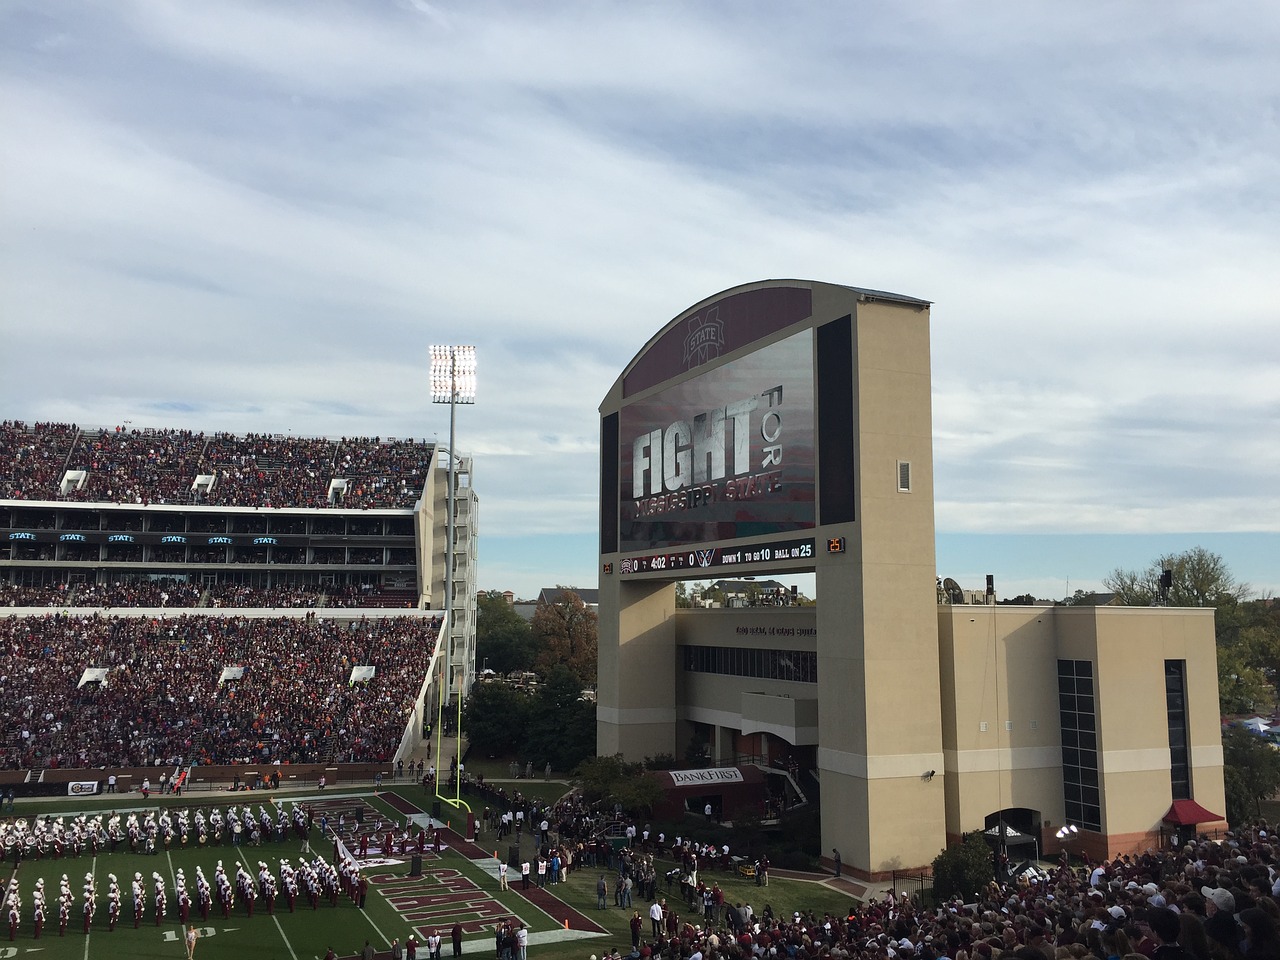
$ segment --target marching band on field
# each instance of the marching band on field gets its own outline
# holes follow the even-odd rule
[[[132,853],[157,854],[176,845],[180,847],[244,843],[256,845],[268,840],[285,841],[291,828],[303,839],[308,835],[312,822],[309,810],[303,804],[294,804],[291,819],[281,807],[274,816],[260,803],[256,815],[249,804],[239,807],[231,806],[224,813],[215,807],[209,811],[180,809],[173,815],[167,810],[131,813],[125,819],[119,814],[74,816],[69,823],[65,817],[49,815],[29,822],[22,818],[0,824],[0,845],[4,859],[16,865],[25,860],[53,859],[127,851]]]
[[[274,816],[261,804],[256,815],[249,805],[221,810],[186,810],[104,815],[52,816],[0,823],[0,850],[16,869],[22,862],[119,852],[155,854],[176,844],[180,847],[249,843],[257,846],[265,838],[283,842],[293,832],[306,840],[313,822],[309,807],[295,803],[289,815],[282,809]],[[201,866],[195,868],[194,890],[189,890],[183,868],[176,869],[171,890],[161,873],[153,871],[150,884],[136,871],[131,884],[134,928],[141,927],[150,912],[157,927],[166,921],[187,923],[197,914],[205,921],[216,908],[227,919],[238,901],[250,917],[259,901],[273,915],[279,898],[294,913],[300,902],[317,910],[323,900],[336,907],[344,895],[359,905],[368,885],[353,857],[335,841],[333,863],[320,856],[300,857],[296,865],[281,857],[276,873],[260,859],[256,875],[241,862],[231,876],[218,859],[210,881]],[[4,892],[10,940],[16,940],[25,915],[31,921],[34,938],[41,938],[51,906],[46,900],[44,878],[36,879],[29,912],[25,912],[17,871]],[[97,913],[98,891],[93,873],[85,873],[80,909],[83,933],[90,933]],[[67,873],[61,876],[56,904],[60,937],[65,935],[76,905]],[[115,874],[107,874],[106,928],[113,932],[121,918],[122,890]]]

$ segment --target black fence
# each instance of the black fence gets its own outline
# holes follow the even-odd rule
[[[918,907],[929,908],[935,905],[933,877],[927,874],[916,872],[905,872],[893,871],[892,876],[893,889],[895,898],[900,898],[905,893]]]

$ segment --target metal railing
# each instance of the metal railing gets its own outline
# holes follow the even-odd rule
[[[892,883],[895,899],[905,893],[918,907],[927,908],[934,905],[933,878],[930,874],[918,872],[904,872],[894,870],[892,874]]]

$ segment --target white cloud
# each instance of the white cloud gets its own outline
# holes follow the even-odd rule
[[[1280,450],[1271,440],[1280,406],[1280,350],[1274,334],[1280,134],[1271,79],[1280,15],[1255,5],[932,6],[795,4],[786,7],[602,4],[553,10],[526,4],[141,2],[71,11],[41,3],[16,4],[0,18],[0,92],[6,103],[0,230],[0,397],[8,417],[336,434],[443,435],[448,421],[422,391],[430,342],[476,342],[481,356],[481,398],[461,419],[460,446],[475,453],[486,530],[588,532],[596,526],[597,405],[624,365],[671,316],[715,291],[761,277],[804,277],[890,289],[933,299],[938,528],[956,530],[1275,529]]]

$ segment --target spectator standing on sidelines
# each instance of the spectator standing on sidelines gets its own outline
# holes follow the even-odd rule
[[[665,900],[659,901],[655,899],[648,910],[652,928],[651,932],[654,939],[660,938],[662,933],[664,914]]]

